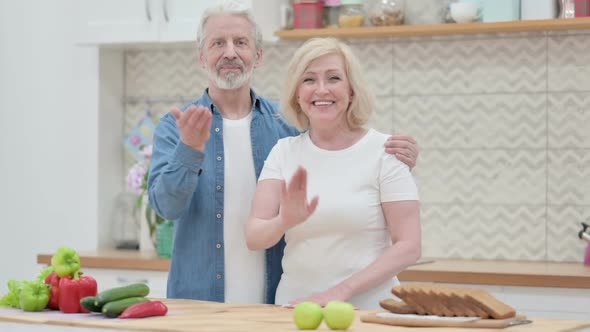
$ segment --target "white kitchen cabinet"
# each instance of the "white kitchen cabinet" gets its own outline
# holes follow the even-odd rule
[[[125,43],[158,41],[160,13],[155,11],[161,7],[154,5],[161,0],[78,0],[77,16],[79,21],[79,43],[84,44]]]
[[[129,270],[93,268],[84,268],[83,270],[85,275],[91,276],[97,280],[98,288],[99,292],[110,288],[119,287],[134,283],[145,283],[151,288],[148,297],[157,298],[166,298],[167,281],[168,271]]]
[[[195,40],[200,17],[207,7],[219,2],[218,0],[201,1],[193,0],[162,0],[161,12],[163,20],[160,25],[160,30],[159,41],[164,42],[174,42],[193,41]]]
[[[77,7],[79,43],[88,45],[142,43],[169,42],[191,42],[195,40],[199,19],[206,8],[221,2],[225,0],[124,0],[78,0]],[[260,26],[265,40],[274,40],[273,32],[279,29],[280,22],[279,13],[280,2],[264,0],[242,0],[242,3],[254,12],[256,21]]]

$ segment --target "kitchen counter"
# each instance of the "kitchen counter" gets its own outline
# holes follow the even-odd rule
[[[167,316],[131,320],[111,319],[106,318],[99,314],[63,314],[59,312],[51,311],[36,313],[26,313],[16,309],[0,309],[0,322],[21,323],[51,326],[60,326],[77,327],[76,331],[98,330],[103,329],[149,331],[186,332],[191,331],[213,332],[230,331],[253,331],[266,332],[295,331],[296,327],[292,320],[292,310],[273,305],[237,305],[199,301],[163,299],[170,311]],[[534,331],[538,332],[551,331],[579,330],[586,327],[590,327],[590,323],[581,321],[549,319],[533,319],[531,324],[510,327],[510,332],[527,331]],[[416,328],[409,328],[360,322],[360,316],[369,312],[363,311],[358,311],[351,329],[356,332],[373,331],[416,331]],[[457,331],[457,328],[420,328],[420,331],[427,331],[444,332]],[[318,330],[329,331],[328,327],[323,322]],[[479,331],[489,331],[489,329],[467,329]]]
[[[418,264],[410,267],[398,276],[401,281],[435,282],[446,283],[475,284],[514,286],[554,287],[565,288],[590,288],[590,268],[580,263],[526,262],[518,261],[464,260],[442,259],[425,259]],[[125,251],[121,250],[101,250],[94,252],[80,252],[82,266],[88,268],[120,269],[166,271],[170,269],[170,259],[158,258],[154,252]],[[50,264],[51,254],[38,254],[37,259],[38,264]]]

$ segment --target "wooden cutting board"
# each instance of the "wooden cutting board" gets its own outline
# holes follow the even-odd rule
[[[511,326],[528,324],[533,322],[526,320],[526,316],[518,315],[515,317],[507,319],[487,319],[463,320],[459,317],[451,317],[449,318],[443,317],[394,314],[385,312],[379,312],[366,314],[361,316],[361,322],[373,323],[397,326],[412,327],[449,327],[472,328],[492,328],[499,329]]]

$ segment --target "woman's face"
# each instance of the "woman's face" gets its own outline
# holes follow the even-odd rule
[[[310,127],[317,126],[322,126],[322,127],[346,124],[346,113],[352,98],[352,92],[346,72],[343,59],[340,55],[334,54],[329,54],[318,58],[311,62],[303,74],[296,92],[296,96],[302,111],[306,114],[310,121]]]

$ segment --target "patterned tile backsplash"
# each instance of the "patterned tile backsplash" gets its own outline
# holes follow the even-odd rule
[[[367,81],[376,97],[376,109],[370,125],[384,132],[410,134],[417,138],[421,151],[418,165],[413,172],[421,192],[423,241],[423,256],[430,257],[577,262],[583,261],[585,243],[576,237],[582,221],[590,222],[590,33],[519,33],[515,34],[399,39],[347,40],[361,61]],[[149,111],[157,117],[164,115],[173,106],[179,106],[201,95],[207,81],[192,45],[163,50],[130,50],[126,52],[126,111],[124,131],[128,132]],[[274,100],[278,100],[288,60],[301,42],[279,42],[265,45],[263,65],[255,70],[253,85],[257,93]],[[125,167],[134,161],[128,158]]]

